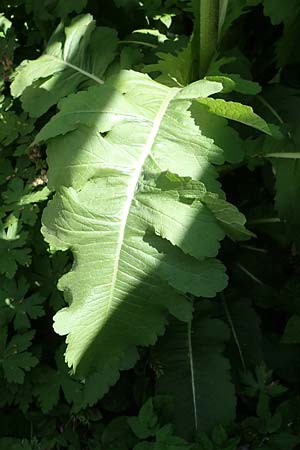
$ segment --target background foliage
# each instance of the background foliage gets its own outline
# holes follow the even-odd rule
[[[166,334],[150,347],[139,347],[137,362],[121,372],[121,376],[105,395],[96,373],[82,376],[72,374],[64,361],[65,343],[52,329],[52,318],[66,303],[56,286],[59,278],[70,271],[72,264],[71,252],[50,252],[41,233],[41,215],[57,181],[55,168],[59,164],[49,144],[47,162],[45,146],[35,137],[58,111],[57,103],[74,92],[93,92],[94,86],[127,68],[146,73],[168,87],[182,87],[197,79],[193,50],[198,32],[197,2],[185,0],[116,0],[112,2],[43,0],[15,0],[1,3],[0,28],[0,193],[1,197],[0,266],[0,378],[0,450],[36,449],[177,450],[239,450],[243,449],[286,450],[300,448],[300,394],[299,221],[299,141],[300,64],[298,51],[300,10],[299,1],[249,0],[229,1],[222,25],[218,51],[207,70],[207,79],[225,86],[218,98],[204,98],[190,108],[195,121],[200,123],[203,135],[224,151],[225,158],[214,168],[221,184],[213,184],[211,190],[220,192],[247,217],[248,241],[231,240],[230,215],[221,220],[228,236],[222,243],[219,259],[225,264],[230,281],[224,292],[211,299],[209,294],[187,294],[188,300],[194,302],[195,312],[191,328],[174,318],[170,319]],[[197,408],[193,405],[188,354],[193,345]],[[59,106],[62,112],[68,103],[62,101]],[[262,119],[252,114],[251,106]]]

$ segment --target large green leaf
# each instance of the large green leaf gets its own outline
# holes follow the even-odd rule
[[[233,385],[231,381],[229,361],[222,355],[225,343],[229,338],[229,330],[225,323],[220,320],[207,317],[198,317],[191,323],[187,324],[174,320],[164,337],[159,341],[157,357],[161,368],[162,373],[158,380],[157,387],[158,393],[167,394],[173,398],[173,419],[178,432],[185,437],[190,438],[195,431],[211,431],[213,427],[220,423],[226,425],[234,420],[236,402]]]
[[[182,320],[190,320],[193,305],[179,293],[191,293],[197,296],[213,297],[227,285],[223,265],[215,259],[219,248],[219,242],[227,232],[235,239],[248,237],[244,225],[245,219],[237,210],[218,197],[220,190],[212,163],[221,164],[223,160],[222,150],[214,144],[212,139],[205,137],[193,121],[188,110],[191,103],[190,97],[213,94],[221,90],[220,84],[202,80],[183,89],[165,87],[151,80],[147,75],[125,71],[104,86],[92,87],[88,90],[71,96],[61,102],[60,111],[38,135],[37,140],[48,140],[49,184],[58,192],[43,213],[43,234],[54,249],[72,250],[75,259],[73,269],[61,278],[59,286],[65,293],[69,306],[55,315],[55,329],[60,335],[68,334],[67,362],[81,373],[96,372],[98,392],[104,393],[117,378],[119,369],[131,367],[137,359],[136,346],[153,344],[164,331],[168,311]],[[206,193],[206,186],[217,193],[213,194]]]
[[[108,66],[114,58],[117,45],[116,31],[106,27],[96,27],[95,22],[90,14],[78,16],[64,29],[61,23],[53,34],[43,55],[38,59],[31,61],[23,61],[17,69],[16,75],[11,87],[13,97],[21,96],[22,106],[33,117],[39,117],[63,97],[78,90],[84,82],[103,83],[103,76]]]

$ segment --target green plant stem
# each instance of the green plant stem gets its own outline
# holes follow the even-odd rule
[[[300,152],[285,152],[287,153],[281,152],[283,153],[280,152],[276,153],[269,153],[264,155],[265,157],[272,158],[290,159],[300,159]]]
[[[199,72],[200,78],[204,77],[207,72],[209,66],[217,47],[218,40],[219,18],[219,0],[200,0],[200,31],[199,38],[200,36],[199,49]]]
[[[228,5],[229,0],[219,0],[219,11],[218,30],[218,40],[220,40],[223,26],[226,16]]]
[[[121,40],[120,39],[119,44],[130,44],[141,45],[153,48],[157,48],[158,46],[154,44],[149,43],[141,41],[133,40]]]
[[[192,323],[190,320],[188,323],[188,339],[189,355],[190,369],[191,373],[192,391],[193,400],[194,414],[194,418],[195,430],[199,429],[198,428],[198,419],[197,410],[196,391],[195,386],[194,365],[193,355],[192,342]]]
[[[276,118],[280,124],[284,124],[284,120],[282,118],[272,105],[263,97],[260,95],[258,95],[257,98],[273,115]],[[288,131],[288,136],[291,140],[292,136],[291,133],[292,132]]]
[[[255,219],[247,221],[247,224],[250,225],[257,225],[264,224],[275,223],[279,223],[283,221],[280,218],[276,217],[270,217],[272,218],[267,218]]]
[[[238,351],[243,369],[245,372],[246,370],[246,366],[244,356],[238,338],[232,319],[226,300],[224,294],[221,294],[221,297],[223,305],[227,320],[231,329],[232,335]]]
[[[264,283],[253,274],[247,269],[242,265],[239,262],[237,265],[240,269],[243,272],[251,279],[255,282],[261,286],[264,286]]]
[[[51,56],[51,58],[55,60],[61,64],[63,64],[77,72],[78,72],[87,77],[95,81],[99,84],[103,84],[104,82],[105,81],[99,78],[95,75],[94,74],[87,71],[86,71],[80,67],[73,64],[67,61],[61,59],[53,55],[49,55],[47,56]]]
[[[268,253],[268,250],[261,248],[259,248],[247,245],[240,245],[241,248],[245,248],[245,249],[260,253],[264,253],[264,254]]]
[[[278,113],[273,107],[265,98],[260,95],[258,95],[257,98],[274,116],[278,121],[281,124],[285,123],[284,122],[280,115]]]

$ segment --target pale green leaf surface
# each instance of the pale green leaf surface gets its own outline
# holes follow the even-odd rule
[[[75,18],[67,28],[63,31],[60,24],[54,33],[43,55],[36,60],[23,62],[17,69],[15,78],[11,86],[11,92],[14,97],[21,97],[23,108],[33,117],[39,117],[62,98],[78,89],[83,82],[103,83],[102,77],[105,71],[114,58],[117,40],[115,31],[107,27],[95,28],[95,22],[90,14],[86,14]]]
[[[207,97],[222,91],[223,85],[219,82],[211,81],[203,79],[192,83],[180,90],[174,99],[192,99],[201,97]]]
[[[60,335],[68,334],[66,358],[68,364],[83,374],[94,373],[98,381],[95,389],[91,381],[85,392],[85,403],[90,404],[96,389],[99,397],[117,380],[119,370],[131,368],[137,358],[136,346],[154,344],[158,335],[163,335],[168,311],[182,320],[190,320],[193,305],[181,293],[212,297],[226,286],[227,278],[223,265],[215,259],[220,240],[226,235],[218,219],[200,198],[189,205],[162,173],[168,170],[174,173],[182,187],[188,184],[186,191],[191,191],[191,177],[216,191],[220,192],[213,163],[221,164],[223,160],[222,150],[201,133],[191,117],[188,109],[192,101],[175,99],[180,89],[169,88],[152,81],[147,75],[130,72],[124,72],[110,81],[110,86],[98,86],[64,99],[60,104],[61,111],[45,126],[38,136],[38,140],[48,140],[49,184],[58,192],[43,213],[43,234],[54,249],[72,250],[74,257],[73,269],[60,279],[59,288],[64,291],[69,306],[55,315],[55,329]],[[162,189],[156,179],[161,175],[166,178]]]
[[[213,139],[216,145],[223,149],[224,159],[231,163],[238,163],[242,161],[244,157],[244,147],[243,142],[238,133],[233,128],[229,127],[227,120],[212,113],[208,112],[207,107],[202,105],[198,102],[194,102],[191,108],[191,112],[192,116],[204,135]]]
[[[139,208],[139,214],[148,224],[154,228],[157,235],[167,239],[174,245],[180,246],[183,251],[200,260],[206,257],[213,257],[217,255],[219,248],[219,240],[223,239],[225,235],[220,228],[214,217],[206,206],[201,202],[194,203],[192,206],[178,202],[179,198],[175,198],[158,191],[154,195],[150,192],[137,195],[137,199],[140,203]],[[176,208],[177,216],[173,215]],[[186,237],[187,228],[190,231]],[[178,217],[182,218],[179,221]],[[197,241],[197,246],[194,245]]]
[[[25,184],[23,180],[19,177],[15,177],[10,180],[7,185],[7,190],[1,194],[5,204],[6,205],[2,207],[7,210],[14,207],[18,205],[23,206],[42,201],[46,200],[50,194],[50,190],[46,186],[40,190],[33,191],[29,183]]]
[[[71,96],[61,103],[61,112],[52,119],[39,134],[35,140],[45,140],[60,134],[67,134],[64,138],[60,137],[59,141],[62,148],[74,148],[73,152],[56,152],[56,141],[49,143],[48,151],[49,171],[49,186],[70,185],[78,188],[108,163],[101,158],[97,149],[99,138],[99,133],[107,132],[114,124],[121,123],[117,133],[122,133],[122,140],[134,139],[133,133],[135,125],[139,135],[151,127],[154,113],[154,105],[159,103],[169,95],[175,96],[179,92],[153,82],[145,75],[124,71],[115,81],[116,90],[111,90],[107,87],[90,88],[88,96],[84,93]],[[155,157],[152,161],[153,168],[157,171],[157,163],[161,171],[169,170],[182,176],[190,175],[194,179],[202,179],[208,190],[220,192],[216,169],[210,163],[220,164],[224,162],[221,148],[215,145],[212,140],[201,134],[187,111],[190,103],[187,99],[179,102],[172,102],[172,108],[167,108],[164,121],[161,125],[158,138],[153,144],[153,150]],[[118,150],[116,146],[120,140],[114,129],[109,134],[110,139],[103,140],[102,145],[106,147],[105,159],[109,158],[110,149],[114,146],[114,154]],[[94,128],[87,135],[86,129],[78,127],[78,122]],[[168,149],[172,133],[172,154]],[[183,145],[184,140],[190,142],[186,150]],[[52,176],[52,167],[59,169]],[[77,133],[67,133],[75,128]],[[122,96],[119,91],[124,92],[125,89],[126,95]],[[124,150],[120,147],[120,157]],[[131,123],[130,128],[124,121]],[[145,127],[140,127],[143,122]],[[137,139],[142,139],[137,135]]]
[[[237,102],[228,101],[228,102],[222,99],[205,98],[197,100],[202,104],[208,107],[209,111],[214,114],[218,116],[222,117],[239,122],[259,130],[267,134],[272,135],[271,129],[267,123],[259,116],[255,113],[251,107]]]
[[[246,219],[244,215],[239,212],[235,206],[216,196],[208,193],[204,198],[204,202],[213,214],[218,221],[218,222],[229,237],[230,237],[234,240],[247,240],[255,236],[254,234],[249,231],[245,228]]]
[[[21,197],[18,202],[19,205],[26,205],[34,203],[36,203],[47,200],[50,194],[50,191],[46,185],[45,187],[37,191],[33,191]]]

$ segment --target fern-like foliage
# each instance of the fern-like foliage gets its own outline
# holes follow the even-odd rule
[[[250,235],[244,227],[245,218],[233,206],[226,202],[216,178],[216,170],[212,164],[223,164],[223,151],[211,139],[203,135],[191,116],[189,109],[193,98],[203,98],[221,91],[222,84],[203,80],[181,89],[168,87],[153,81],[146,75],[126,70],[103,86],[91,87],[87,91],[72,95],[61,101],[59,113],[46,125],[36,139],[48,141],[49,184],[58,192],[43,213],[43,234],[53,248],[63,250],[71,249],[75,259],[73,269],[60,280],[59,286],[65,293],[69,306],[55,315],[55,329],[60,335],[68,334],[67,362],[81,374],[96,373],[98,394],[104,393],[118,377],[119,370],[131,367],[137,359],[137,345],[152,345],[164,331],[168,312],[185,321],[191,320],[192,304],[182,294],[190,293],[196,296],[212,297],[226,286],[227,280],[224,267],[216,258],[221,240],[227,234],[235,239],[247,239]]]

